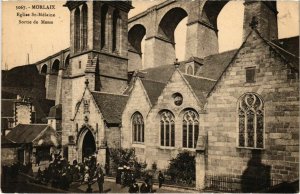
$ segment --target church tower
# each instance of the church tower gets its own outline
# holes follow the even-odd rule
[[[85,89],[85,81],[88,80],[88,86],[91,91],[99,91],[120,94],[124,91],[127,85],[128,61],[128,42],[127,35],[128,29],[127,25],[128,21],[128,12],[132,7],[130,1],[67,1],[65,5],[70,10],[70,49],[69,66],[64,72],[62,84],[62,126],[63,130],[62,139],[62,143],[64,151],[64,156],[71,156],[76,153],[70,153],[72,149],[68,151],[69,137],[74,129],[74,124],[72,120],[75,114],[76,106],[80,101]]]
[[[71,63],[70,76],[76,76],[85,75],[85,78],[89,80],[90,89],[92,90],[116,93],[121,93],[127,85],[128,53],[127,33],[128,29],[127,25],[128,21],[128,12],[132,7],[131,2],[127,1],[68,1],[65,6],[69,7],[70,13],[71,28],[70,31],[70,57]]]

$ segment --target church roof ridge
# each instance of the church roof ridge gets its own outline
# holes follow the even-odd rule
[[[203,79],[211,81],[218,81],[215,79],[209,78],[201,76],[187,74],[185,73],[181,73],[185,76],[189,76],[197,79]]]
[[[127,97],[130,95],[123,94],[119,94],[107,92],[99,91],[91,91],[91,93],[103,94],[110,95],[114,95]]]

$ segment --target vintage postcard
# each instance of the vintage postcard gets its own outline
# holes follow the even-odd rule
[[[34,1],[2,1],[1,114],[1,192],[8,193],[146,193],[231,192],[250,193],[255,192],[270,193],[299,193],[299,1],[246,1],[180,0],[84,1]]]

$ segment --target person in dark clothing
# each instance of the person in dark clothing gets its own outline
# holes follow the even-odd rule
[[[116,175],[116,184],[121,184],[122,170],[124,169],[122,167],[118,167]]]
[[[131,193],[138,193],[139,191],[139,187],[137,183],[135,181],[132,185],[131,183],[131,187],[130,185],[129,190],[128,192]]]
[[[140,188],[140,192],[143,193],[149,193],[150,192],[150,188],[146,180],[145,182],[143,182]]]
[[[39,166],[40,164],[40,157],[38,153],[36,155],[36,162],[35,166]]]
[[[102,171],[98,171],[97,174],[97,181],[99,189],[99,193],[103,193],[103,189],[104,179],[104,175]]]
[[[159,172],[158,178],[159,184],[159,188],[161,188],[164,181],[164,176],[160,170]]]

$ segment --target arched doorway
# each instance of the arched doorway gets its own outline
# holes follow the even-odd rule
[[[78,161],[84,161],[84,158],[88,158],[90,156],[94,155],[96,151],[96,143],[95,138],[91,131],[88,129],[84,129],[79,138],[78,147]]]
[[[94,154],[96,150],[95,140],[93,135],[89,129],[88,131],[84,137],[82,147],[82,154],[83,158],[88,157]]]

